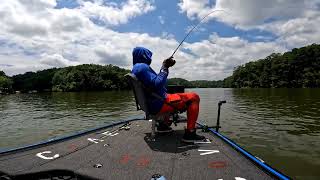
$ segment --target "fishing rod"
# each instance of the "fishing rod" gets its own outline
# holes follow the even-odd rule
[[[172,55],[171,54],[170,58],[173,58],[174,55],[182,44],[191,33],[197,26],[201,24],[204,19],[205,19],[210,15],[216,12],[220,11],[227,12],[224,10],[214,10],[212,11],[206,15],[195,25],[190,29],[184,38],[177,47],[174,51]]]

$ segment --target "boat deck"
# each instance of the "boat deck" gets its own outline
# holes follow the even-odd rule
[[[136,180],[149,180],[157,174],[164,177],[167,180],[210,179],[223,180],[245,180],[257,179],[262,180],[275,178],[269,175],[241,154],[212,133],[198,132],[208,138],[211,142],[192,144],[186,144],[181,142],[181,138],[184,132],[184,123],[180,123],[176,128],[173,124],[174,131],[168,134],[157,134],[154,140],[150,139],[151,125],[149,121],[138,120],[130,122],[129,128],[125,129],[123,124],[108,128],[102,129],[70,139],[30,148],[27,150],[21,150],[0,154],[0,176],[5,174],[12,179],[85,179]]]

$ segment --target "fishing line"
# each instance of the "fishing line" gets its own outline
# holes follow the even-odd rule
[[[182,44],[191,33],[197,26],[201,24],[204,19],[205,19],[210,15],[214,13],[220,11],[224,11],[222,12],[228,13],[224,10],[214,10],[212,11],[206,15],[195,25],[190,29],[184,38],[177,47],[174,51],[172,55],[171,54],[170,58],[173,58],[174,55]]]

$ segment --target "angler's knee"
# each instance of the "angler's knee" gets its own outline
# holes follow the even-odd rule
[[[191,100],[194,102],[200,102],[200,98],[199,95],[193,92],[189,94],[191,94]]]

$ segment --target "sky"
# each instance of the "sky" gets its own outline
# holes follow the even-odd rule
[[[190,80],[220,80],[231,75],[235,67],[247,62],[264,58],[272,53],[282,53],[292,49],[320,42],[320,0],[178,0],[1,0],[0,9],[0,69],[10,76],[27,72],[41,70],[56,67],[63,67],[84,64],[112,64],[128,69],[132,69],[132,49],[137,46],[145,47],[153,51],[153,60],[151,65],[154,70],[159,71],[163,60],[171,56],[174,50],[190,29],[195,25],[200,22],[202,18],[211,13],[191,34],[174,56],[177,62],[170,70],[169,78],[178,77]]]

